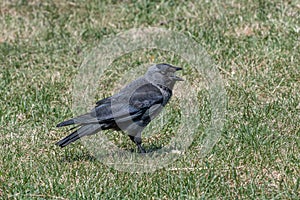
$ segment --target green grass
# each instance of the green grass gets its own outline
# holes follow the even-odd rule
[[[299,1],[238,1],[228,0],[220,2],[198,1],[183,2],[153,1],[41,1],[4,1],[0,3],[0,144],[0,198],[23,199],[198,199],[245,199],[295,199],[300,197],[300,92]],[[198,135],[190,148],[175,162],[164,168],[151,173],[131,173],[117,171],[101,163],[79,142],[62,149],[53,144],[65,135],[64,130],[54,128],[57,123],[72,116],[72,83],[86,54],[103,39],[129,29],[149,26],[160,27],[180,32],[190,36],[204,47],[213,60],[224,80],[228,98],[226,120],[222,136],[212,150],[204,157],[199,157],[199,145],[203,131],[209,122],[209,114],[205,91],[199,95],[200,111],[201,116]],[[124,63],[133,67],[146,62],[170,61],[167,53],[148,52],[123,58],[114,64]],[[114,133],[112,139],[123,148],[134,148],[127,138]],[[145,140],[145,145],[158,145],[171,137],[169,132],[166,137],[160,135]],[[188,81],[195,75],[188,69],[184,76]],[[105,80],[99,85],[113,89],[111,82]],[[121,71],[116,71],[112,78],[119,77]],[[100,97],[105,89],[99,88]],[[180,63],[178,58],[173,62]]]

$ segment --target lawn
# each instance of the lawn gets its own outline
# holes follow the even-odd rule
[[[2,0],[0,4],[0,128],[0,198],[7,199],[297,199],[300,195],[300,44],[299,36],[300,26],[300,5],[298,1],[235,1],[231,0],[219,1],[94,1],[90,0],[54,1],[21,0],[17,1]],[[141,50],[124,55],[112,62],[110,67],[97,82],[98,87],[93,102],[114,93],[119,86],[123,84],[120,79],[128,72],[148,63],[168,62],[184,68],[183,72],[179,73],[191,87],[185,91],[196,95],[198,105],[194,107],[199,116],[191,145],[172,162],[162,168],[146,173],[134,171],[120,171],[102,162],[81,141],[61,149],[53,144],[66,135],[67,129],[56,129],[56,124],[72,116],[77,112],[73,110],[73,96],[76,91],[73,84],[89,54],[104,40],[135,28],[148,28],[154,27],[176,32],[184,35],[203,47],[211,59],[212,66],[222,78],[226,102],[222,129],[213,148],[204,155],[201,148],[201,143],[212,118],[209,88],[205,86],[205,74],[196,74],[194,67],[174,53],[161,50]],[[180,100],[179,90],[175,90],[173,99],[166,108],[167,118],[160,119],[146,130],[144,144],[145,148],[164,147],[176,134],[178,118],[183,111],[178,107]],[[112,143],[123,149],[131,151],[136,148],[125,135],[114,132],[104,131],[103,135]],[[159,132],[154,125],[164,125]],[[93,105],[81,105],[89,110]],[[136,79],[129,74],[128,80]]]

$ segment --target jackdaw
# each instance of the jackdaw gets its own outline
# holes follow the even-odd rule
[[[112,96],[103,99],[97,102],[95,107],[90,112],[62,122],[57,125],[57,127],[61,127],[75,124],[79,126],[71,128],[71,130],[77,128],[77,130],[55,144],[62,148],[84,136],[94,134],[102,130],[110,129],[120,131],[124,131],[137,146],[140,153],[145,153],[145,151],[141,144],[142,144],[141,133],[144,128],[160,113],[162,109],[168,102],[172,96],[172,92],[175,82],[179,81],[183,81],[183,79],[175,75],[175,72],[183,69],[164,63],[160,63],[149,67],[145,75],[135,80],[120,90],[120,92]]]

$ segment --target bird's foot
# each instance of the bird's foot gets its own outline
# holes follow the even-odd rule
[[[139,153],[145,154],[146,153],[147,153],[145,149],[140,145],[142,144],[137,145],[138,147]]]

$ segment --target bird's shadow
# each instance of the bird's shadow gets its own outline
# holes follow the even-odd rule
[[[78,154],[69,154],[62,157],[59,161],[63,163],[67,162],[68,163],[76,162],[81,161],[88,161],[93,162],[97,161],[97,157],[92,154],[91,152],[85,151]],[[158,145],[146,145],[145,148],[146,153],[143,153],[139,152],[137,148],[126,148],[122,150],[133,153],[144,154],[149,154],[159,150],[163,148],[163,146],[162,145],[156,146]]]
[[[148,145],[144,147],[147,154],[148,153],[152,153],[159,150],[163,148],[163,146],[162,145],[156,146],[158,145],[149,145],[148,147]]]

